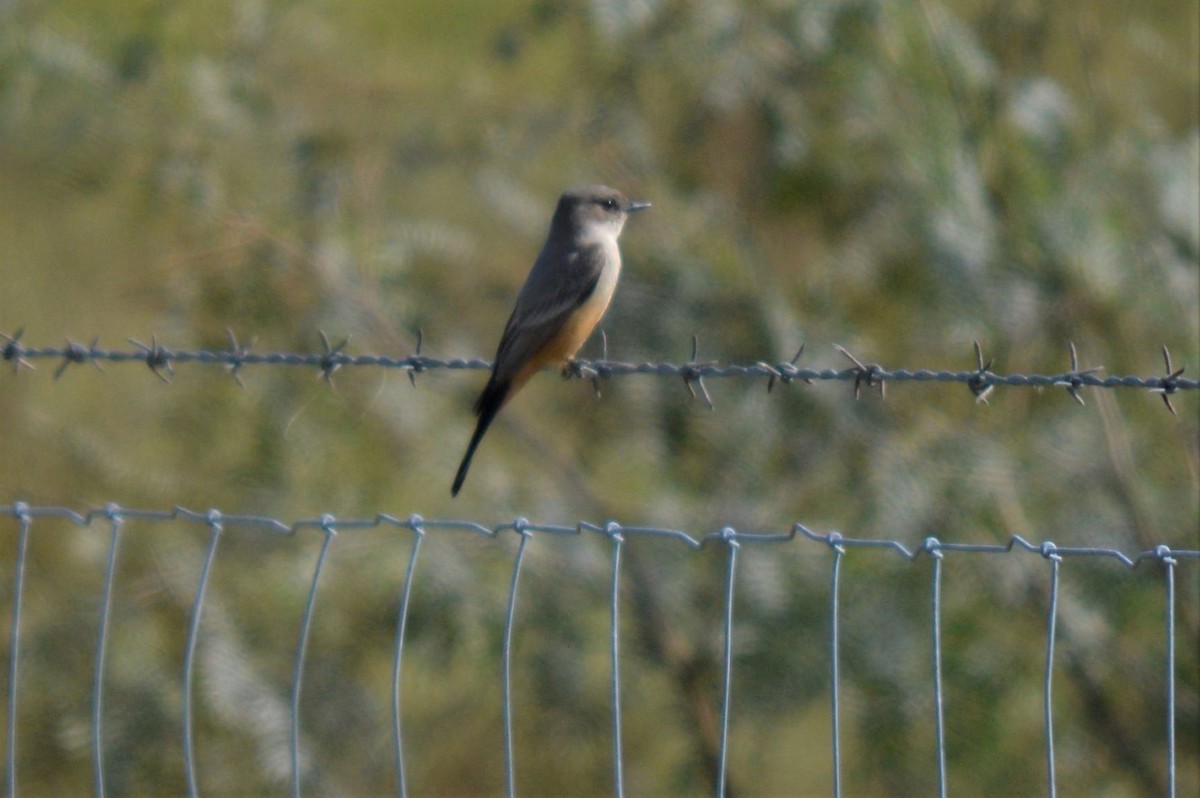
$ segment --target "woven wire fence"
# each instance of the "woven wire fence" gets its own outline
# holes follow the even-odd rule
[[[836,532],[818,533],[799,523],[782,533],[747,532],[729,527],[701,536],[677,529],[580,522],[572,526],[536,524],[521,518],[491,527],[467,520],[377,515],[371,518],[336,518],[330,515],[290,522],[271,517],[227,514],[217,511],[132,509],[113,504],[83,512],[60,506],[36,506],[20,502],[0,506],[0,518],[12,518],[18,529],[17,555],[13,566],[7,689],[6,785],[9,796],[19,794],[22,607],[30,543],[40,523],[55,518],[83,527],[108,526],[108,545],[97,623],[91,703],[91,748],[95,795],[107,795],[105,737],[105,666],[110,634],[112,599],[123,529],[128,522],[153,525],[179,521],[206,531],[208,543],[191,605],[181,672],[183,764],[190,796],[201,792],[195,757],[195,705],[196,659],[210,578],[224,531],[233,526],[269,535],[294,535],[308,529],[322,533],[322,544],[312,569],[294,654],[290,696],[290,746],[291,795],[302,794],[301,702],[308,646],[322,572],[338,536],[386,526],[409,532],[411,544],[400,594],[394,649],[391,716],[396,795],[407,795],[403,697],[406,629],[422,543],[428,535],[465,533],[491,539],[510,534],[518,537],[507,594],[502,648],[503,738],[506,796],[518,794],[512,720],[520,709],[512,699],[513,639],[522,569],[529,543],[539,536],[595,536],[608,542],[611,551],[609,656],[613,794],[624,796],[620,612],[621,556],[627,542],[647,538],[667,539],[691,550],[722,546],[725,556],[717,796],[725,794],[733,670],[738,556],[743,547],[812,546],[824,548],[830,560],[826,639],[832,700],[830,710],[834,796],[842,795],[843,756],[840,730],[839,599],[841,566],[856,550],[880,549],[911,562],[926,558],[932,562],[928,621],[931,641],[930,669],[936,737],[935,771],[938,795],[947,794],[947,776],[941,628],[943,571],[958,557],[1041,557],[1046,567],[1045,668],[1042,682],[1046,793],[1057,795],[1053,692],[1060,573],[1065,563],[1106,559],[1130,569],[1158,567],[1162,581],[1162,681],[1164,693],[1168,795],[1176,795],[1176,571],[1196,566],[1200,550],[1179,550],[1162,544],[1141,552],[1124,552],[1113,548],[1060,546],[1050,541],[1034,542],[1016,535],[1003,545],[947,543],[930,536],[913,549],[893,540],[851,538]]]

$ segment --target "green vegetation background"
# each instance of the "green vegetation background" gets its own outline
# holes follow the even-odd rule
[[[1163,342],[1191,375],[1200,363],[1200,14],[1196,2],[673,2],[14,2],[0,4],[0,333],[24,327],[26,345],[157,338],[172,348],[225,348],[227,328],[259,350],[315,351],[320,328],[355,351],[407,355],[421,329],[429,355],[488,357],[563,186],[604,181],[655,204],[625,231],[626,272],[605,325],[612,358],[682,362],[698,332],[701,357],[727,362],[784,361],[805,341],[805,365],[843,367],[832,342],[889,367],[971,368],[976,338],[1002,373],[1063,371],[1069,340],[1106,373],[1160,374]],[[1011,535],[1127,550],[1200,544],[1197,398],[1177,397],[1178,419],[1148,393],[1088,391],[1082,408],[1061,391],[998,390],[984,407],[960,387],[906,384],[853,402],[846,387],[711,381],[712,413],[670,379],[611,380],[598,402],[586,383],[540,377],[513,403],[484,444],[460,500],[447,495],[483,374],[437,371],[417,380],[371,368],[338,372],[334,391],[298,368],[248,368],[243,389],[216,368],[183,367],[168,386],[137,365],[55,370],[44,361],[36,371],[0,375],[0,503],[209,508],[282,517],[394,515],[572,523],[578,519],[666,525],[701,534],[725,526],[783,532],[795,521],[860,537],[996,542]],[[1165,788],[1162,585],[1159,569],[1070,560],[1063,568],[1055,701],[1059,788],[1069,795],[1162,795]],[[212,796],[283,792],[291,660],[318,535],[275,538],[231,527],[218,556],[200,643],[197,748],[201,791]],[[496,794],[502,787],[498,651],[513,544],[431,534],[418,570],[404,679],[409,785],[413,795]],[[830,794],[826,553],[817,546],[744,547],[739,578],[730,779],[739,796]],[[953,795],[1039,794],[1045,787],[1040,693],[1048,567],[1036,557],[947,558],[944,614],[948,770]],[[624,581],[625,772],[630,795],[708,793],[719,670],[722,552],[634,541]],[[612,790],[606,651],[608,551],[598,540],[534,540],[520,596],[515,667],[517,786],[527,795],[602,795]],[[307,795],[371,795],[392,792],[389,686],[396,611],[410,537],[388,530],[338,536],[319,596],[302,711]],[[934,783],[927,565],[856,551],[843,572],[844,779],[851,795],[929,795]],[[112,795],[182,793],[179,664],[205,536],[196,526],[129,524],[124,536],[106,676],[106,760]],[[38,522],[31,544],[16,738],[22,794],[81,794],[91,785],[89,699],[106,530]],[[1179,794],[1200,785],[1200,578],[1190,565],[1179,581]],[[16,524],[0,523],[0,562],[13,562]]]

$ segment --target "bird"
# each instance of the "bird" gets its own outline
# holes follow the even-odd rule
[[[622,268],[618,238],[629,215],[650,208],[650,202],[630,200],[618,190],[600,185],[585,185],[567,189],[558,200],[545,242],[519,293],[499,343],[488,380],[473,408],[478,420],[451,487],[451,496],[457,496],[467,475],[474,453],[498,413],[538,370],[553,363],[565,368],[598,324],[611,300]]]

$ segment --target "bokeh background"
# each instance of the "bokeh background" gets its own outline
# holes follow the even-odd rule
[[[684,362],[698,333],[701,360],[783,361],[807,344],[803,365],[844,368],[833,342],[889,367],[971,369],[976,339],[1001,373],[1065,371],[1069,340],[1106,373],[1159,375],[1164,342],[1190,376],[1200,363],[1200,7],[1196,3],[772,0],[192,2],[10,0],[0,5],[0,333],[25,328],[25,345],[157,338],[171,348],[227,348],[227,328],[258,350],[319,351],[319,328],[357,353],[410,354],[421,329],[426,355],[489,358],[560,190],[578,182],[605,182],[655,204],[624,232],[625,274],[604,325],[613,359]],[[447,488],[469,433],[482,372],[428,372],[414,389],[400,371],[342,369],[332,389],[301,368],[247,368],[242,388],[216,367],[182,367],[168,386],[142,366],[74,367],[57,380],[44,362],[34,371],[0,374],[0,504],[184,506],[282,517],[404,515],[571,524],[578,520],[785,532],[795,521],[860,537],[998,542],[1015,533],[1064,545],[1198,547],[1200,466],[1197,397],[1176,396],[1177,418],[1146,392],[1087,391],[1081,408],[1062,391],[999,390],[982,406],[961,386],[904,384],[855,402],[847,386],[710,380],[711,412],[672,378],[610,380],[598,401],[588,383],[541,376],[507,409],[482,446],[463,494],[452,503]],[[1162,795],[1166,781],[1161,570],[1073,560],[1063,570],[1056,727],[1060,795]],[[197,752],[202,792],[221,796],[277,793],[287,788],[286,709],[294,646],[319,534],[280,537],[230,528],[216,563],[199,651]],[[444,535],[426,543],[416,583],[404,682],[410,791],[417,795],[497,794],[502,788],[499,652],[513,542]],[[737,795],[829,795],[828,554],[816,546],[742,550],[729,778]],[[950,792],[1004,796],[1044,790],[1041,683],[1047,567],[1035,557],[949,559],[943,592]],[[626,787],[638,796],[710,793],[724,554],[640,541],[627,546],[624,646]],[[600,795],[612,791],[606,656],[608,549],[599,541],[536,538],[524,574],[514,663],[518,786],[525,795]],[[408,534],[388,530],[341,535],[332,548],[311,639],[303,713],[309,795],[391,793],[390,665]],[[843,571],[844,780],[854,795],[930,795],[934,785],[927,563],[856,553]],[[122,545],[107,672],[106,759],[113,795],[182,793],[179,676],[187,618],[207,537],[199,526],[131,524]],[[42,523],[30,543],[17,746],[24,794],[78,794],[90,788],[90,679],[108,529]],[[1200,785],[1200,577],[1179,571],[1179,794]],[[17,525],[0,522],[0,563],[13,562]],[[0,568],[0,590],[11,596],[12,568]]]

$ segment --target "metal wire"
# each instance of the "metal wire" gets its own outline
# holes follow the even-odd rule
[[[417,560],[424,533],[420,526],[413,528],[413,541],[406,572],[399,612],[392,687],[393,695],[393,719],[394,757],[398,797],[403,798],[407,797],[407,787],[404,763],[402,735],[401,692],[402,660],[407,622]]]
[[[833,555],[830,590],[830,663],[831,673],[831,729],[833,784],[834,798],[840,798],[841,794],[840,715],[839,700],[840,693],[839,638],[839,619],[840,567],[846,550],[836,543],[831,546]]]
[[[1059,575],[1062,558],[1054,551],[1052,546],[1047,546],[1045,555],[1051,564],[1050,595],[1047,616],[1047,635],[1043,693],[1044,697],[1044,716],[1047,768],[1047,788],[1049,798],[1057,798],[1055,766],[1053,724],[1052,681],[1059,586]]]
[[[517,592],[519,576],[525,553],[525,548],[530,536],[524,529],[525,524],[523,519],[518,519],[520,541],[514,561],[510,586],[504,634],[502,660],[504,735],[506,785],[506,797],[512,798],[516,795],[515,782],[515,765],[511,692],[512,637],[515,615]]]
[[[115,582],[116,562],[123,520],[117,514],[110,515],[111,533],[101,604],[101,611],[94,669],[93,694],[93,740],[94,786],[95,794],[100,798],[105,795],[104,761],[103,752],[103,706],[104,668],[111,611],[113,589]]]
[[[6,785],[9,798],[16,798],[16,737],[19,651],[22,599],[29,534],[32,524],[32,517],[23,503],[16,503],[10,510],[18,519],[20,524],[16,563],[14,569],[12,619],[9,658],[7,724],[7,774]]]
[[[1161,347],[1166,370],[1162,376],[1098,376],[1103,367],[1080,368],[1075,344],[1070,344],[1067,370],[1061,372],[997,374],[991,370],[991,361],[985,363],[979,343],[974,343],[976,366],[973,370],[959,371],[922,368],[888,368],[862,360],[837,344],[834,349],[852,365],[843,369],[797,367],[804,346],[791,361],[722,365],[714,361],[697,360],[698,342],[693,336],[691,360],[682,363],[658,362],[629,363],[606,359],[571,361],[563,376],[592,380],[598,386],[599,380],[635,375],[680,377],[690,393],[712,404],[704,384],[705,378],[741,378],[765,380],[768,391],[778,383],[825,381],[852,381],[857,398],[862,386],[878,388],[882,393],[887,382],[929,382],[965,384],[978,401],[985,403],[995,387],[1038,388],[1061,387],[1078,403],[1083,404],[1081,390],[1086,387],[1106,389],[1133,388],[1159,394],[1169,411],[1176,413],[1169,397],[1181,391],[1200,389],[1200,380],[1182,378],[1183,368],[1174,369],[1166,346]],[[371,354],[347,355],[348,337],[333,345],[323,332],[318,332],[323,351],[306,353],[280,352],[255,352],[238,344],[231,332],[229,350],[189,350],[168,348],[152,336],[150,345],[129,337],[133,349],[108,349],[99,347],[95,337],[87,347],[68,339],[64,346],[30,347],[21,343],[23,329],[11,334],[0,333],[0,358],[11,364],[14,374],[40,360],[58,361],[55,379],[73,365],[141,363],[163,382],[170,382],[177,366],[195,364],[223,366],[240,385],[246,367],[269,366],[292,366],[312,369],[330,383],[335,372],[344,368],[382,368],[403,370],[416,385],[415,375],[432,370],[490,370],[492,362],[477,358],[434,358],[422,354],[423,336],[419,336],[415,353],[401,357]]]
[[[1050,604],[1047,615],[1044,708],[1048,794],[1055,795],[1053,724],[1051,693],[1060,567],[1068,559],[1111,559],[1133,569],[1150,560],[1164,567],[1167,761],[1170,795],[1176,787],[1175,574],[1179,567],[1198,564],[1200,550],[1174,550],[1163,544],[1134,554],[1103,547],[1070,547],[1013,536],[1005,544],[955,544],[929,537],[914,549],[894,540],[844,537],[840,532],[818,533],[799,523],[782,533],[738,531],[729,527],[701,536],[677,529],[580,522],[573,525],[538,525],[521,518],[491,527],[468,520],[377,515],[371,518],[335,519],[329,515],[289,522],[269,517],[193,511],[179,506],[169,510],[131,509],[113,504],[83,512],[60,506],[33,506],[20,502],[0,506],[0,518],[16,518],[19,536],[13,571],[13,602],[7,690],[8,697],[7,794],[16,795],[21,610],[29,540],[38,519],[59,518],[84,528],[98,521],[110,528],[93,677],[92,729],[95,794],[104,795],[106,788],[103,757],[104,665],[122,529],[131,520],[152,524],[179,521],[208,529],[209,535],[189,620],[183,660],[183,756],[189,794],[198,795],[194,732],[195,657],[207,591],[222,535],[232,525],[275,535],[292,535],[302,529],[320,529],[325,536],[312,572],[296,649],[290,712],[292,793],[297,794],[301,785],[300,732],[300,695],[309,634],[316,609],[316,591],[334,536],[389,526],[414,533],[400,601],[393,680],[393,731],[397,793],[406,795],[405,762],[401,733],[402,656],[420,544],[432,532],[468,532],[492,539],[510,531],[521,538],[514,557],[507,602],[502,659],[506,795],[516,795],[512,692],[513,650],[519,577],[529,544],[538,534],[602,536],[613,547],[609,595],[614,794],[623,796],[624,755],[621,744],[619,592],[621,551],[631,538],[669,539],[693,550],[715,545],[726,547],[723,626],[724,638],[717,790],[722,797],[728,786],[727,762],[734,667],[734,590],[739,550],[745,545],[818,543],[829,548],[832,556],[829,602],[829,630],[834,796],[842,795],[839,719],[839,575],[843,562],[853,549],[875,549],[912,561],[925,554],[933,560],[930,612],[936,733],[936,769],[940,795],[946,788],[941,622],[942,607],[941,584],[947,554],[979,556],[1028,553],[1050,560]]]
[[[717,798],[724,798],[726,793],[729,710],[731,698],[733,659],[732,651],[734,590],[734,584],[739,543],[736,538],[736,533],[730,528],[724,528],[720,534],[728,547],[724,615],[724,640],[720,726],[718,779],[716,792]]]
[[[1166,667],[1168,790],[1168,798],[1175,798],[1177,790],[1176,747],[1175,656],[1175,570],[1179,553],[1172,553],[1166,546],[1162,546],[1159,555],[1165,571],[1166,629]]]
[[[330,547],[336,535],[333,516],[326,515],[321,517],[325,536],[313,572],[301,625],[301,630],[297,646],[293,672],[293,683],[291,701],[291,746],[290,755],[292,778],[292,795],[297,798],[301,795],[300,730],[300,703],[304,668],[319,580]]]
[[[186,776],[190,798],[196,798],[199,794],[195,762],[193,724],[193,703],[194,663],[200,624],[208,583],[222,531],[222,521],[219,513],[213,511],[205,515],[210,531],[210,541],[203,564],[191,613],[185,651],[183,674],[183,738]]]
[[[614,798],[623,798],[624,788],[621,720],[620,664],[619,649],[619,578],[621,555],[624,539],[619,532],[612,532],[609,536],[613,544],[610,599],[610,623],[611,629],[610,642],[612,719],[613,727],[614,785]]]
[[[933,559],[931,616],[932,628],[932,654],[935,720],[937,793],[940,798],[946,798],[946,775],[941,638],[941,590],[943,554],[938,548],[938,541],[934,538],[928,538],[921,546],[929,551]]]

